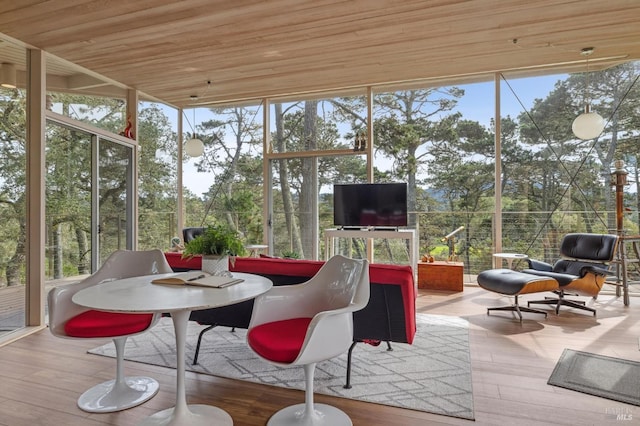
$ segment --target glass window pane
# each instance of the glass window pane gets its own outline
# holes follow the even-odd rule
[[[127,219],[128,207],[131,200],[128,199],[128,190],[131,185],[132,168],[133,164],[132,159],[133,150],[131,146],[127,146],[110,141],[104,138],[99,138],[99,148],[98,153],[99,169],[98,173],[99,213],[98,233],[99,239],[99,260],[100,266],[115,250],[124,250],[132,248],[128,245],[128,239],[130,223]]]
[[[315,249],[319,251],[318,258],[325,259],[324,242],[312,239],[314,234],[321,240],[323,230],[335,227],[333,217],[333,183],[341,183],[366,182],[365,161],[363,154],[357,156],[331,156],[312,158],[277,159],[271,161],[273,180],[272,194],[273,200],[273,213],[271,217],[274,245],[272,252],[277,256],[313,259],[314,245],[319,244]],[[310,163],[309,167],[318,172],[313,175],[302,171],[305,162]],[[317,218],[314,210],[317,203]],[[315,175],[318,179],[311,179]],[[316,226],[316,233],[312,231]]]
[[[181,238],[181,234],[177,228],[177,220],[176,216],[177,206],[177,110],[162,104],[145,102],[140,104],[138,122],[139,127],[138,134],[139,151],[138,174],[138,249],[145,250],[157,248],[166,249],[170,247],[171,238],[177,236]]]
[[[491,227],[494,166],[494,129],[492,119],[495,105],[492,101],[493,83],[415,89],[376,94],[374,98],[374,144],[376,154],[374,163],[377,180],[406,181],[410,226],[419,229],[419,253],[432,256],[437,260],[459,260],[465,263],[467,274],[491,262]],[[465,228],[448,240],[442,239],[461,226]]]
[[[25,326],[25,282],[26,254],[25,249],[26,227],[26,131],[25,124],[26,92],[21,89],[9,89],[0,87],[0,161],[2,165],[0,172],[0,214],[2,220],[0,227],[0,334],[18,329]]]
[[[271,130],[272,134],[270,152],[277,153],[342,149],[356,149],[363,150],[364,146],[360,144],[356,146],[356,141],[361,141],[356,136],[366,133],[366,126],[367,112],[365,96],[350,96],[352,97],[304,100],[293,102],[271,104]]]
[[[110,82],[92,75],[79,71],[52,55],[46,54],[48,74],[47,79],[47,108],[54,112],[116,134],[125,134],[127,128],[126,105],[127,90]]]
[[[192,158],[185,155],[184,160],[184,179],[185,227],[198,227],[222,222],[238,230],[244,237],[247,244],[259,244],[263,242],[262,219],[263,195],[262,146],[263,124],[263,114],[262,105],[208,108],[185,111],[185,141],[195,135],[203,141],[205,148],[203,156]]]
[[[47,244],[45,253],[47,261],[45,275],[48,280],[54,280],[91,273],[91,150],[92,136],[88,133],[47,122],[46,147],[45,151],[47,172],[45,184],[46,198],[46,222]]]

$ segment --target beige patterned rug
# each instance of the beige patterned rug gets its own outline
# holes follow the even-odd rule
[[[351,389],[344,389],[346,373],[346,353],[334,359],[316,364],[315,389],[317,393],[411,409],[467,419],[474,419],[467,320],[455,317],[417,314],[417,334],[412,345],[392,343],[393,351],[387,351],[386,343],[376,346],[359,343],[353,351]],[[280,368],[265,362],[254,355],[245,342],[246,329],[231,332],[229,328],[217,327],[205,333],[197,366],[191,364],[199,331],[206,327],[190,322],[188,328],[186,370],[218,376],[289,388],[304,390],[304,376],[301,368]],[[175,368],[176,359],[173,326],[169,318],[164,318],[149,332],[128,339],[125,354],[127,360]],[[115,348],[111,343],[88,351],[93,354],[115,356]]]

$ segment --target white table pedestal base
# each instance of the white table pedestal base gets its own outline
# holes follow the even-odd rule
[[[144,419],[139,425],[142,426],[168,425],[173,426],[201,426],[222,425],[229,426],[233,425],[233,421],[230,415],[225,411],[217,407],[206,405],[188,405],[187,410],[183,410],[178,414],[175,408],[166,409]]]
[[[78,407],[84,411],[98,413],[104,413],[120,411],[139,405],[153,397],[159,391],[159,385],[157,381],[151,378],[142,376],[137,376],[133,377],[125,377],[122,383],[116,387],[116,379],[101,383],[84,392],[77,401]]]
[[[177,359],[176,372],[176,404],[174,408],[166,409],[148,417],[139,424],[143,426],[159,425],[182,426],[219,425],[232,426],[233,421],[230,415],[220,408],[213,406],[197,404],[191,405],[187,405],[186,401],[185,382],[185,353],[186,335],[188,320],[190,314],[189,310],[172,311],[171,316],[173,321],[176,340]]]
[[[338,408],[324,404],[315,404],[315,417],[304,417],[305,409],[305,404],[298,404],[292,406],[286,407],[275,413],[267,422],[267,426],[293,426],[297,425],[316,426],[352,426],[352,422],[348,415]]]

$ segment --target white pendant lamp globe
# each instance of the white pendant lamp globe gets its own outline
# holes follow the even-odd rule
[[[197,138],[195,131],[196,123],[195,108],[193,108],[193,135],[191,139],[187,140],[184,146],[184,150],[187,155],[191,157],[199,157],[203,155],[204,151],[204,145],[203,141]],[[193,100],[197,100],[197,96],[192,94],[191,99]]]
[[[197,138],[195,133],[192,138],[187,141],[184,146],[185,153],[191,157],[199,157],[203,155],[204,151],[204,145],[203,141]]]
[[[585,111],[573,120],[572,129],[575,136],[583,140],[593,139],[599,136],[604,129],[606,123],[604,119],[597,113],[591,110],[589,95],[589,68],[588,57],[593,53],[594,49],[595,48],[591,47],[581,49],[581,55],[586,57],[587,72],[585,86]]]
[[[585,107],[585,112],[576,117],[572,124],[572,130],[576,137],[585,140],[593,139],[599,136],[605,128],[605,119],[597,113],[590,110],[590,106],[588,103]]]

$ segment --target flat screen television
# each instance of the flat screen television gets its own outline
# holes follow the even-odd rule
[[[384,228],[407,226],[407,183],[368,183],[366,184],[334,184],[333,200],[334,214],[334,225],[338,227],[355,228],[371,227]]]

